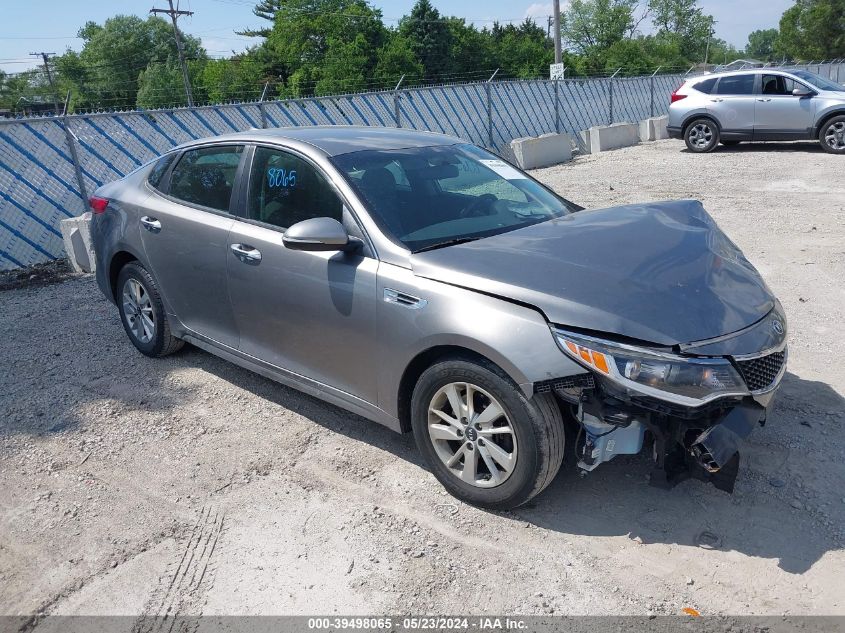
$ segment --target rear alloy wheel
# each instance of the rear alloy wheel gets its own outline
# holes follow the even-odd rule
[[[829,120],[823,127],[820,132],[819,137],[820,142],[824,150],[831,153],[840,154],[845,154],[845,116],[836,116]]]
[[[121,269],[117,282],[117,303],[124,329],[133,345],[142,353],[151,357],[161,357],[174,353],[183,347],[184,342],[172,336],[162,301],[152,276],[139,262],[130,262]]]
[[[564,425],[559,407],[552,394],[536,394],[529,400],[500,369],[488,362],[455,358],[438,362],[421,375],[414,391],[411,405],[412,425],[417,445],[435,476],[450,493],[468,503],[493,510],[506,510],[523,504],[540,492],[553,480],[562,462],[564,450]]]
[[[718,129],[712,120],[703,118],[695,120],[688,125],[685,132],[685,141],[688,149],[693,152],[698,153],[704,153],[713,151],[720,141],[720,134]]]

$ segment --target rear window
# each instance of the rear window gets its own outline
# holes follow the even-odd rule
[[[754,90],[754,81],[755,75],[751,74],[731,76],[722,77],[716,90],[716,94],[723,95],[752,95]]]
[[[706,94],[711,94],[716,83],[719,78],[711,78],[695,84],[694,83],[693,88],[699,92]]]

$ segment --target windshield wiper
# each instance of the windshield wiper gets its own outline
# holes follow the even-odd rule
[[[482,238],[478,237],[460,237],[432,244],[413,251],[414,254],[428,251],[474,241]]]

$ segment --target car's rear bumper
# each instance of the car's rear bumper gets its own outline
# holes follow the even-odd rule
[[[683,139],[682,128],[680,127],[672,126],[668,126],[667,129],[669,137],[675,139]]]

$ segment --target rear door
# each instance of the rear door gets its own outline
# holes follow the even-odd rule
[[[184,326],[205,337],[232,347],[237,347],[238,336],[227,290],[228,234],[234,221],[231,211],[234,191],[244,152],[244,145],[214,145],[185,150],[180,156],[162,186],[163,191],[150,197],[140,218],[142,242],[151,271],[161,288],[169,308]]]
[[[756,99],[755,94],[755,84],[757,80],[757,75],[753,73],[734,74],[721,77],[709,99],[707,109],[716,119],[719,124],[722,138],[726,140],[752,140],[754,131]]]
[[[757,104],[755,112],[755,138],[759,140],[787,140],[805,138],[810,138],[814,120],[816,100],[811,96],[799,97],[791,94],[796,87],[814,93],[809,87],[787,76],[776,73],[762,74],[761,90],[757,97]]]
[[[247,183],[246,219],[237,219],[229,235],[229,292],[240,336],[240,350],[246,354],[347,393],[373,404],[377,403],[376,355],[377,259],[366,249],[357,253],[297,251],[286,248],[282,240],[285,229],[302,220],[317,217],[330,217],[341,221],[352,235],[364,237],[330,179],[320,167],[302,155],[281,148],[257,146]]]

